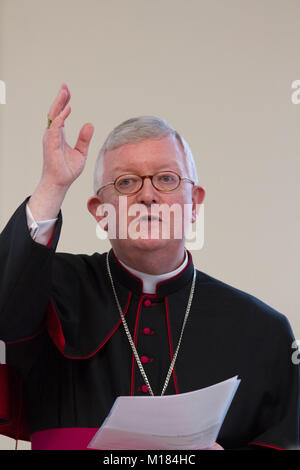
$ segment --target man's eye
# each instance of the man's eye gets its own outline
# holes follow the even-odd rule
[[[173,181],[174,181],[174,177],[171,175],[167,174],[165,175],[161,175],[159,178],[160,181],[163,182],[167,183]]]
[[[131,179],[126,178],[128,179],[123,179],[119,181],[119,185],[124,186],[128,185],[134,181]]]
[[[138,178],[130,175],[130,176],[118,179],[117,185],[120,189],[123,188],[135,187],[136,186],[138,182]]]

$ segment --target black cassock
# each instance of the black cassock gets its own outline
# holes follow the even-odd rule
[[[28,197],[16,211],[1,234],[0,243],[1,276],[0,293],[0,339],[6,342],[8,366],[23,378],[23,406],[29,426],[28,435],[41,436],[40,431],[52,430],[50,435],[46,433],[48,446],[56,448],[55,439],[75,429],[79,432],[94,431],[100,427],[118,396],[131,395],[145,395],[144,382],[136,363],[118,312],[105,264],[105,254],[96,253],[92,255],[55,253],[63,220],[60,213],[53,237],[47,247],[32,240],[27,225],[25,207]],[[297,448],[299,444],[299,367],[292,359],[294,337],[286,317],[256,298],[197,270],[194,297],[176,363],[165,394],[175,394],[197,390],[238,375],[241,382],[219,433],[218,443],[226,449],[255,448]],[[144,356],[144,368],[155,395],[160,395],[179,337],[190,291],[194,268],[190,252],[187,267],[176,276],[157,285],[155,296],[143,294],[142,281],[130,273],[120,264],[111,249],[109,255],[111,270],[119,299],[132,336],[140,356]],[[13,435],[6,426],[2,432],[8,435]]]

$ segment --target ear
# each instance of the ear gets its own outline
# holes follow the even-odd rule
[[[87,204],[88,211],[90,212],[97,222],[98,223],[105,217],[105,213],[104,215],[99,215],[99,208],[103,202],[100,198],[99,196],[94,195],[88,199]],[[108,226],[107,224],[103,227],[101,227],[102,229],[107,231],[108,230]]]
[[[191,222],[193,223],[195,222],[198,215],[200,209],[200,205],[201,205],[205,197],[205,189],[200,186],[194,186],[192,191],[192,199],[193,203],[192,212],[192,218]]]

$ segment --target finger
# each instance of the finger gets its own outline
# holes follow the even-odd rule
[[[94,131],[94,126],[90,123],[86,123],[81,129],[75,146],[74,149],[78,150],[82,155],[86,156],[88,152],[89,145]]]
[[[69,105],[67,105],[53,121],[51,125],[50,129],[55,129],[64,126],[64,122],[65,120],[69,115],[71,111],[71,106]]]
[[[210,447],[204,448],[201,450],[224,450],[224,448],[217,443],[215,443]]]
[[[212,450],[224,450],[222,446],[221,446],[217,443],[215,443],[212,448]]]
[[[65,107],[69,101],[70,99],[70,95],[65,89],[61,89],[51,107],[48,114],[48,118],[52,120],[54,120]]]
[[[66,84],[62,84],[61,88],[49,111],[48,116],[49,119],[54,120],[60,113],[65,107],[68,103],[70,99],[71,95],[69,90]]]

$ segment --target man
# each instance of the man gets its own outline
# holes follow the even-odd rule
[[[111,132],[100,152],[95,171],[94,194],[88,201],[88,208],[95,219],[111,234],[109,224],[100,210],[102,204],[109,204],[116,212],[117,220],[128,229],[134,227],[144,234],[155,225],[158,236],[120,237],[120,225],[117,221],[117,237],[110,237],[112,248],[108,254],[78,255],[55,252],[62,223],[60,208],[70,185],[83,171],[93,130],[91,123],[83,125],[74,150],[64,140],[64,122],[70,112],[68,88],[64,83],[48,114],[49,124],[44,137],[44,161],[41,181],[32,195],[24,201],[11,218],[1,235],[1,299],[0,336],[7,344],[7,361],[22,378],[24,389],[24,405],[33,449],[84,449],[103,422],[117,397],[121,395],[176,394],[199,389],[238,375],[241,381],[219,434],[216,449],[295,448],[299,442],[299,369],[291,360],[292,331],[286,318],[256,298],[194,269],[191,254],[185,250],[185,219],[178,220],[184,234],[180,237],[174,236],[177,219],[172,218],[170,238],[163,238],[162,233],[166,223],[165,214],[152,218],[152,207],[156,205],[190,207],[188,222],[193,222],[206,192],[198,184],[193,158],[185,141],[165,122],[157,118],[143,117],[126,121]],[[145,210],[137,220],[130,209],[136,206]],[[126,217],[120,211],[121,196],[126,201],[128,210]]]

